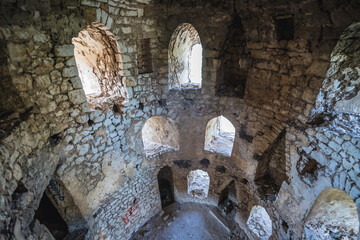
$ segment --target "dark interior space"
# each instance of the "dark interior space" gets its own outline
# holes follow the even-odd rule
[[[157,177],[158,179],[159,188],[161,200],[162,207],[165,207],[173,203],[174,203],[173,184],[173,179],[171,167],[165,166],[159,172]]]
[[[54,206],[49,198],[46,194],[43,194],[43,196],[40,202],[39,208],[36,210],[35,214],[35,218],[37,219],[43,224],[47,227],[56,240],[62,240],[67,236],[68,232],[68,227],[66,223],[62,218],[57,210]]]
[[[276,19],[276,29],[277,37],[279,41],[284,40],[294,40],[294,21],[293,16],[281,16]]]
[[[220,69],[218,75],[217,86],[217,90],[216,94],[220,96],[236,97],[243,98],[246,84],[247,76],[248,71],[251,65],[250,52],[246,45],[246,41],[243,26],[240,18],[237,14],[233,19],[229,29],[224,43],[223,48],[220,54],[221,64]]]
[[[236,191],[235,182],[233,179],[221,192],[219,198],[218,207],[224,212],[222,213],[228,214],[234,209],[238,202],[237,203]]]

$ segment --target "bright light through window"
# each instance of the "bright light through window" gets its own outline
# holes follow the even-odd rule
[[[202,60],[202,48],[201,44],[195,44],[192,48],[191,50],[189,63],[190,69],[190,79],[191,83],[200,84],[201,84],[201,80]]]

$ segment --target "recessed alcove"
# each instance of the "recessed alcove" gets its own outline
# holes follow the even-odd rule
[[[200,170],[193,170],[195,171],[190,171],[187,177],[187,190],[188,194],[196,198],[200,198],[201,199],[206,198],[208,195],[210,183],[210,178],[207,172]]]
[[[357,239],[359,234],[359,222],[357,208],[353,200],[348,194],[341,190],[333,188],[327,188],[320,193],[305,220],[304,231],[306,238],[313,239]]]
[[[159,116],[155,116],[148,119],[145,123],[142,129],[142,137],[144,149],[146,156],[151,156],[157,154],[161,154],[167,152],[176,151],[180,149],[179,140],[179,132],[175,122],[171,119],[165,117]]]
[[[115,37],[105,25],[94,22],[89,25],[79,33],[78,37],[71,40],[74,45],[74,55],[79,75],[85,95],[91,109],[105,110],[108,111],[114,108],[112,106],[121,106],[123,102],[128,100],[128,94],[126,86],[125,76],[120,48]]]
[[[233,146],[235,137],[235,128],[229,120],[223,116],[219,116],[210,120],[207,124],[206,129],[204,146],[204,150],[211,152],[220,154],[226,156],[231,156]]]

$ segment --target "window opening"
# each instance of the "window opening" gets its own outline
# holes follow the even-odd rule
[[[226,156],[231,156],[234,141],[235,137],[235,128],[231,122],[227,118],[220,116],[210,120],[207,125],[206,130],[205,139],[204,150],[211,152],[220,154]]]
[[[169,45],[169,85],[170,89],[177,88],[179,89],[184,88],[188,88],[192,89],[201,88],[202,76],[201,77],[202,67],[202,47],[199,35],[198,33],[192,25],[188,23],[184,23],[179,26],[174,32],[171,38]]]
[[[75,45],[74,51],[74,55],[79,75],[85,95],[91,109],[95,109],[108,111],[113,109],[113,105],[118,105],[127,100],[128,100],[128,92],[127,94],[125,75],[123,69],[123,64],[119,46],[115,37],[102,23],[92,23],[80,32],[77,38],[73,38],[71,42]]]

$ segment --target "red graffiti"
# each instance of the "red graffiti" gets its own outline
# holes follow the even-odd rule
[[[122,219],[125,224],[129,222],[130,218],[135,216],[138,212],[140,209],[140,207],[138,205],[134,204],[134,205],[130,207],[122,218]]]

